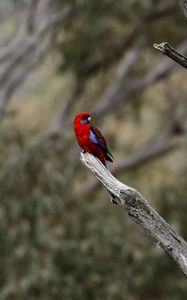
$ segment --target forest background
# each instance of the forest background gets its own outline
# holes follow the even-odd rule
[[[177,300],[186,299],[186,281],[183,275],[170,259],[138,226],[133,223],[119,205],[114,207],[110,202],[105,191],[80,161],[73,131],[73,117],[79,111],[91,111],[93,123],[101,128],[108,141],[109,147],[115,158],[114,164],[110,166],[111,171],[122,181],[137,188],[150,202],[153,207],[187,240],[186,196],[187,188],[187,162],[186,158],[187,108],[186,99],[187,95],[186,70],[155,50],[152,44],[167,41],[180,50],[181,53],[187,53],[186,19],[177,1],[100,0],[0,0],[0,7],[0,219],[0,300],[42,299],[69,300],[100,299],[111,300]]]

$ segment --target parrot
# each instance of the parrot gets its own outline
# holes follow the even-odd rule
[[[112,155],[109,151],[105,139],[102,134],[100,130],[92,124],[90,123],[91,119],[91,117],[90,113],[86,112],[80,112],[75,116],[74,121],[74,130],[77,141],[82,150],[91,154],[98,158],[105,167],[107,168],[107,163],[106,165],[106,161],[113,162],[114,159]],[[116,197],[107,189],[110,199],[112,203],[117,204]]]

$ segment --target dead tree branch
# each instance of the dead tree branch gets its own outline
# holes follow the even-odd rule
[[[155,43],[154,43],[153,47],[167,56],[177,63],[185,68],[187,68],[187,57],[186,57],[173,48],[168,42],[163,42],[159,44]],[[182,8],[185,15],[187,18],[187,0],[179,0],[179,3]]]
[[[179,3],[182,8],[185,15],[187,18],[187,0],[179,0]]]
[[[157,82],[158,81],[163,78],[165,78],[172,73],[172,72],[176,67],[176,66],[173,62],[166,59],[167,60],[164,60],[150,71],[150,72],[140,79],[134,80],[128,84],[128,86],[121,85],[120,89],[119,87],[115,96],[113,94],[113,99],[110,98],[112,97],[101,97],[98,102],[94,112],[94,117],[97,118],[102,117],[113,110],[118,105],[122,103],[126,103],[130,98],[139,92],[143,91],[146,87]],[[187,52],[187,40],[185,40],[179,47],[179,51]]]
[[[153,47],[167,56],[185,68],[187,68],[187,57],[186,57],[178,52],[167,42],[163,42],[159,44],[154,43]]]
[[[178,136],[167,136],[167,134],[163,134],[163,135],[156,138],[151,142],[144,146],[125,158],[120,160],[114,164],[115,165],[111,167],[111,172],[116,175],[116,174],[137,168],[153,160],[163,156],[178,148],[183,147],[187,144],[187,138],[186,133]],[[82,185],[76,193],[81,194],[88,195],[90,192],[99,187],[99,182],[93,178],[92,180],[85,183],[83,187]]]
[[[85,166],[89,168],[92,172],[99,180],[100,182],[116,196],[116,200],[126,209],[129,216],[150,236],[155,240],[176,263],[186,277],[187,277],[187,244],[183,238],[151,207],[141,194],[133,188],[124,184],[115,178],[102,164],[102,163],[93,156],[87,153],[81,153],[81,159]]]

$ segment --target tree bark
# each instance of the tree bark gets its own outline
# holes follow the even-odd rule
[[[90,154],[86,153],[81,153],[81,159],[85,166],[89,168],[92,172],[100,181],[100,182],[116,196],[116,201],[120,204],[125,207],[129,216],[153,238],[159,246],[163,248],[168,255],[173,259],[184,274],[187,278],[187,244],[185,240],[162,218],[148,203],[140,193],[133,188],[124,184],[115,178],[103,165],[100,161]]]
[[[167,42],[163,42],[159,44],[154,43],[153,47],[167,56],[177,63],[185,68],[187,68],[187,57],[181,54],[176,50]]]
[[[153,47],[159,51],[166,55],[174,61],[185,68],[187,68],[187,57],[186,57],[173,48],[168,42],[163,42],[159,44],[155,43],[154,43]],[[187,18],[187,0],[178,0],[179,3],[182,8],[185,15]]]
[[[187,0],[179,0],[179,3],[182,8],[185,15],[187,18]]]

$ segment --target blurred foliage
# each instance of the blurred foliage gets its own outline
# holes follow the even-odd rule
[[[25,149],[23,132],[18,132],[12,128],[4,136],[1,132],[0,139],[1,151],[9,149],[8,160],[1,159],[0,194],[1,203],[0,212],[0,235],[1,243],[0,254],[1,260],[0,264],[1,270],[0,282],[1,290],[1,299],[82,299],[151,299],[186,299],[186,287],[185,280],[179,270],[163,252],[150,241],[142,231],[128,219],[120,207],[114,207],[106,201],[106,197],[99,193],[97,200],[72,197],[72,190],[73,180],[69,182],[71,155],[67,155],[68,142],[65,146],[61,140],[54,144],[38,144]],[[185,173],[179,186],[164,185],[155,191],[155,200],[162,216],[175,225],[185,238],[187,236],[185,212],[186,208],[186,188]],[[66,160],[62,159],[66,154]]]
[[[176,10],[173,9],[173,15],[162,17],[162,13],[158,19],[154,19],[154,12],[173,3],[166,0],[163,6],[161,1],[141,1],[137,0],[131,1],[122,0],[116,1],[111,1],[105,0],[99,1],[95,0],[71,1],[68,0],[68,3],[74,3],[77,12],[66,25],[63,31],[57,32],[57,46],[62,54],[62,58],[60,66],[61,71],[66,69],[71,70],[78,76],[92,75],[97,71],[101,70],[102,66],[108,69],[111,64],[116,61],[123,52],[124,47],[124,43],[131,31],[138,25],[140,30],[142,25],[145,36],[150,51],[152,51],[151,45],[158,39],[165,40],[166,37],[176,43],[185,37],[185,28],[186,20],[182,17],[180,9]],[[140,34],[137,30],[136,37]]]
[[[178,6],[170,14],[152,21],[144,17],[153,11],[154,6],[162,6],[163,1],[113,0],[66,0],[74,5],[75,13],[64,23],[55,28],[52,54],[56,54],[54,60],[51,54],[45,65],[30,80],[28,84],[17,97],[10,110],[10,114],[0,128],[0,268],[0,300],[31,300],[35,299],[74,300],[94,299],[117,300],[177,300],[186,299],[186,281],[182,274],[165,253],[136,226],[119,206],[111,205],[104,190],[91,190],[88,195],[80,195],[77,191],[93,178],[79,160],[79,153],[75,151],[72,135],[72,127],[62,128],[62,137],[58,140],[46,141],[41,138],[34,140],[39,131],[47,126],[56,108],[77,80],[79,85],[83,86],[81,93],[67,116],[68,121],[72,123],[72,116],[78,109],[94,107],[95,101],[105,88],[111,77],[112,72],[123,53],[120,47],[133,28],[142,22],[143,26],[142,30],[145,41],[139,61],[130,74],[132,78],[136,75],[140,77],[152,68],[162,58],[151,48],[154,41],[169,40],[177,44],[186,37],[186,21]],[[111,149],[117,160],[140,148],[145,142],[159,133],[167,126],[170,120],[184,118],[186,111],[186,72],[178,71],[167,80],[163,81],[139,94],[124,107],[119,107],[101,122]],[[166,220],[171,224],[187,239],[186,196],[186,178],[187,172],[186,151],[182,149],[141,167],[119,175],[121,180],[138,188]],[[55,1],[53,9],[58,9],[66,1]],[[172,1],[164,1],[164,5],[169,5]],[[128,43],[129,48],[135,43]]]

